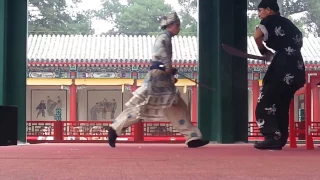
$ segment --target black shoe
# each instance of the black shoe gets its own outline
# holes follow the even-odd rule
[[[191,148],[196,148],[204,146],[210,143],[209,142],[208,140],[202,140],[198,139],[200,140],[193,140],[187,143],[188,147]]]
[[[288,136],[283,136],[278,140],[282,141],[280,142],[282,147],[286,146],[288,140]]]
[[[273,138],[267,137],[266,137],[264,141],[260,142],[257,142],[254,144],[254,148],[262,150],[282,150],[283,145],[283,141],[282,141],[279,139],[277,140],[272,137]]]
[[[112,147],[116,147],[116,146],[115,143],[116,145],[116,140],[118,136],[117,135],[115,130],[111,127],[108,129],[108,142],[111,148]]]

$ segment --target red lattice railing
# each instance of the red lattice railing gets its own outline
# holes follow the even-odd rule
[[[62,131],[63,135],[62,136],[64,140],[107,140],[108,130],[109,125],[113,123],[109,121],[79,121],[77,122],[62,122],[63,127]],[[130,127],[126,129],[123,135],[119,140],[124,139],[132,141],[133,139],[134,128]]]
[[[27,133],[27,140],[54,140],[55,133],[54,132],[54,127],[56,127],[56,125],[57,121],[27,121],[26,131]]]
[[[75,122],[63,121],[27,121],[27,138],[29,142],[40,141],[63,141],[67,142],[76,141],[86,142],[91,141],[96,141],[107,140],[108,128],[112,121],[79,121]],[[184,138],[179,132],[174,129],[172,125],[168,122],[144,122],[126,129],[123,135],[119,139],[119,141],[136,142],[142,142],[159,141],[163,142],[172,141],[170,142],[176,141],[183,142]],[[248,140],[258,140],[262,139],[262,135],[261,135],[257,126],[255,122],[248,122]],[[304,130],[304,123],[295,122],[295,128],[298,130]],[[320,128],[320,122],[316,122],[312,123],[312,128]],[[304,140],[304,134],[300,135],[296,134],[296,139],[300,140]],[[320,133],[313,133],[314,139],[320,139]],[[196,121],[193,125],[197,125]]]
[[[76,140],[78,141],[107,140],[108,126],[113,123],[110,121],[79,121],[75,122],[61,121],[27,121],[27,137],[28,141],[48,141],[52,140],[59,141],[67,141]],[[135,125],[126,129],[122,136],[117,140],[128,141],[184,141],[184,137],[178,132],[177,132],[169,122],[143,122],[141,127]]]

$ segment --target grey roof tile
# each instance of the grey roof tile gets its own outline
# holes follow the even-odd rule
[[[114,63],[122,62],[131,63],[146,63],[150,61],[152,57],[152,47],[156,37],[154,36],[125,36],[121,35],[117,36],[107,36],[93,35],[88,36],[76,35],[72,36],[66,35],[29,35],[28,42],[28,62],[33,63]],[[197,63],[197,37],[193,36],[177,36],[173,38],[173,61],[176,63]],[[304,45],[302,52],[306,64],[319,64],[320,60],[320,38],[304,38]],[[253,37],[248,37],[248,53],[256,55],[261,55],[254,41]],[[260,61],[248,59],[248,64],[262,64],[262,62]]]

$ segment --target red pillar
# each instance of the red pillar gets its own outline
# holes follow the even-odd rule
[[[253,122],[256,122],[255,111],[259,96],[260,92],[259,79],[260,74],[258,73],[253,73],[252,88],[252,94],[253,112],[252,110],[253,116]]]
[[[319,110],[319,88],[316,86],[313,90],[313,101],[312,99],[313,103],[313,120],[314,122],[318,122],[320,121],[319,112],[320,108]]]
[[[71,84],[69,89],[70,95],[70,107],[69,111],[70,117],[70,121],[75,122],[73,121],[77,121],[77,97],[76,99],[77,95],[77,86],[75,84],[75,77],[76,73],[75,72],[71,72],[70,74],[72,79],[72,84]]]
[[[193,86],[192,87],[192,101],[191,99],[192,107],[191,105],[192,111],[192,117],[191,121],[193,122],[197,122],[197,118],[198,104],[198,90],[197,85]]]
[[[308,150],[313,149],[314,149],[314,145],[312,136],[309,133],[309,126],[311,129],[311,86],[310,82],[307,82],[305,85],[305,125],[306,147]],[[308,72],[307,74],[307,79],[309,79]]]

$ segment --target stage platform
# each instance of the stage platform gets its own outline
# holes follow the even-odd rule
[[[262,151],[254,149],[251,144],[239,144],[225,145],[211,144],[206,147],[195,149],[189,149],[183,144],[118,144],[118,148],[110,148],[105,144],[74,143],[70,144],[40,144],[0,147],[0,180],[300,180],[304,179],[313,180],[320,180],[320,147],[313,150],[305,150],[304,146],[293,150],[288,147],[281,151]]]

